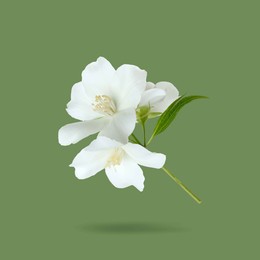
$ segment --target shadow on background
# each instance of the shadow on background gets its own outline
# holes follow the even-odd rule
[[[176,233],[187,232],[191,230],[192,229],[181,227],[180,225],[176,224],[175,225],[171,224],[156,223],[150,222],[121,222],[117,223],[113,222],[109,222],[105,223],[91,223],[85,224],[78,226],[77,227],[78,230],[88,233],[106,233],[110,234],[112,233],[123,234],[150,233]]]

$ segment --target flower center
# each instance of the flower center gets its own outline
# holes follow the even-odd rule
[[[101,113],[105,115],[109,115],[112,116],[116,111],[116,107],[113,101],[109,96],[105,95],[99,95],[95,96],[95,101],[92,105],[94,111]]]
[[[108,160],[107,159],[106,167],[112,167],[110,166],[120,165],[125,153],[123,149],[119,147],[120,148],[115,148],[114,151]]]

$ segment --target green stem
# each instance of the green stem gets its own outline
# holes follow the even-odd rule
[[[136,136],[132,133],[131,135],[134,139],[139,145],[143,145],[141,143]]]
[[[136,140],[129,138],[129,141],[133,143],[137,143]]]
[[[199,204],[203,203],[202,202],[199,198],[184,185],[179,179],[172,174],[169,170],[164,167],[162,167],[162,170],[167,173],[170,177],[171,178],[187,193]]]
[[[143,135],[144,141],[144,145],[142,146],[146,147],[146,136],[145,123],[142,123]]]

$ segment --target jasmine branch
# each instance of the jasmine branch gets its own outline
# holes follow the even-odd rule
[[[191,191],[176,177],[167,169],[164,167],[162,167],[162,170],[168,174],[170,178],[172,178],[186,193],[190,196],[199,204],[200,204],[203,202]]]

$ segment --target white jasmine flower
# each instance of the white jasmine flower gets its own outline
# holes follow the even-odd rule
[[[146,107],[146,106],[150,107],[150,113],[162,113],[167,109],[170,104],[176,100],[179,96],[179,92],[175,86],[172,83],[168,82],[160,82],[156,84],[155,84],[151,82],[147,82],[146,89],[143,93],[141,99],[139,106],[140,107]]]
[[[71,93],[71,100],[67,105],[67,111],[70,116],[81,121],[66,125],[59,130],[59,143],[62,145],[68,145],[76,143],[82,139],[92,134],[99,132],[99,135],[106,136],[126,144],[129,135],[133,132],[136,121],[136,115],[135,110],[139,103],[143,92],[145,89],[147,72],[133,65],[122,65],[116,71],[113,67],[105,58],[101,57],[95,62],[88,64],[82,73],[82,81],[73,85]]]
[[[70,166],[75,168],[75,174],[78,179],[86,179],[96,174],[100,171],[104,169],[108,178],[113,185],[118,188],[125,188],[132,185],[136,187],[139,191],[143,191],[144,187],[144,177],[143,172],[139,165],[158,169],[163,167],[166,159],[165,155],[158,153],[154,153],[149,151],[141,145],[129,143],[125,144],[122,144],[116,141],[103,136],[100,136],[77,155]]]

